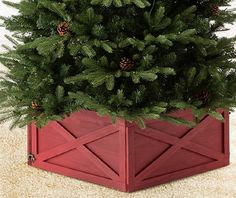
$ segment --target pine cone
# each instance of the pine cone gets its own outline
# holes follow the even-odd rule
[[[36,102],[32,102],[31,104],[31,108],[36,110],[40,108],[40,107]]]
[[[212,13],[213,15],[217,15],[220,11],[219,6],[218,5],[214,5],[212,8]]]
[[[135,64],[133,60],[129,58],[125,57],[124,57],[122,58],[121,59],[119,65],[121,69],[125,71],[129,70],[133,68]]]
[[[203,102],[203,104],[205,104],[209,102],[210,98],[210,93],[207,91],[201,91],[201,92],[197,94],[196,99]]]
[[[60,36],[64,36],[69,30],[69,23],[65,21],[65,22],[60,23],[57,28],[57,32],[58,32]]]

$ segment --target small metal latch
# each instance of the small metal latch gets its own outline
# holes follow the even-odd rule
[[[35,156],[31,153],[29,153],[28,156],[28,161],[31,161],[32,162],[36,160]]]

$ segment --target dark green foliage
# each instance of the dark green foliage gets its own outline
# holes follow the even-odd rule
[[[231,109],[236,103],[236,77],[235,66],[236,52],[234,48],[235,38],[220,38],[216,35],[218,31],[224,31],[225,23],[232,23],[236,20],[236,16],[228,5],[230,0],[105,0],[24,0],[17,4],[5,0],[4,3],[19,10],[19,15],[8,18],[1,17],[6,28],[14,33],[13,37],[6,36],[14,44],[14,48],[5,53],[0,55],[0,61],[9,71],[2,74],[1,81],[0,100],[2,109],[0,121],[14,119],[13,126],[23,126],[34,120],[40,126],[46,125],[48,121],[61,119],[72,112],[82,109],[96,110],[100,115],[110,115],[114,121],[119,117],[138,123],[141,127],[145,127],[143,119],[159,119],[181,124],[194,125],[195,123],[167,116],[169,112],[178,109],[192,109],[197,121],[207,113],[221,120],[222,116],[216,112],[217,108]],[[131,70],[122,71],[119,66],[119,62],[124,56],[133,60],[135,65]],[[69,32],[62,36],[57,33],[57,25],[65,21],[69,23]],[[203,91],[207,91],[211,97],[206,102],[200,101],[196,96]],[[214,6],[227,6],[217,13],[213,12]],[[32,101],[41,107],[36,109],[31,107]]]

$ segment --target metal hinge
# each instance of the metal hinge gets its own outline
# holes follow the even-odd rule
[[[36,160],[35,156],[31,153],[29,153],[28,156],[28,161],[34,162]]]

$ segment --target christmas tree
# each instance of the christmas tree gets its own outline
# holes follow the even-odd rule
[[[13,119],[12,126],[24,126],[34,120],[38,126],[43,126],[52,120],[59,120],[73,112],[83,109],[93,110],[102,115],[110,115],[114,123],[118,117],[131,122],[135,122],[144,127],[144,119],[158,119],[181,124],[194,125],[192,122],[171,117],[168,113],[180,109],[191,109],[197,121],[207,114],[222,120],[221,114],[217,113],[216,108],[222,108],[232,110],[236,103],[236,52],[234,48],[235,38],[219,38],[216,33],[226,30],[225,24],[232,23],[236,20],[236,15],[230,8],[230,0],[79,0],[24,0],[19,3],[4,1],[5,4],[18,9],[19,15],[8,18],[1,16],[2,25],[14,33],[13,36],[5,36],[14,44],[14,48],[10,49],[5,53],[0,55],[0,61],[8,70],[1,78],[0,92],[1,112],[1,121]]]

